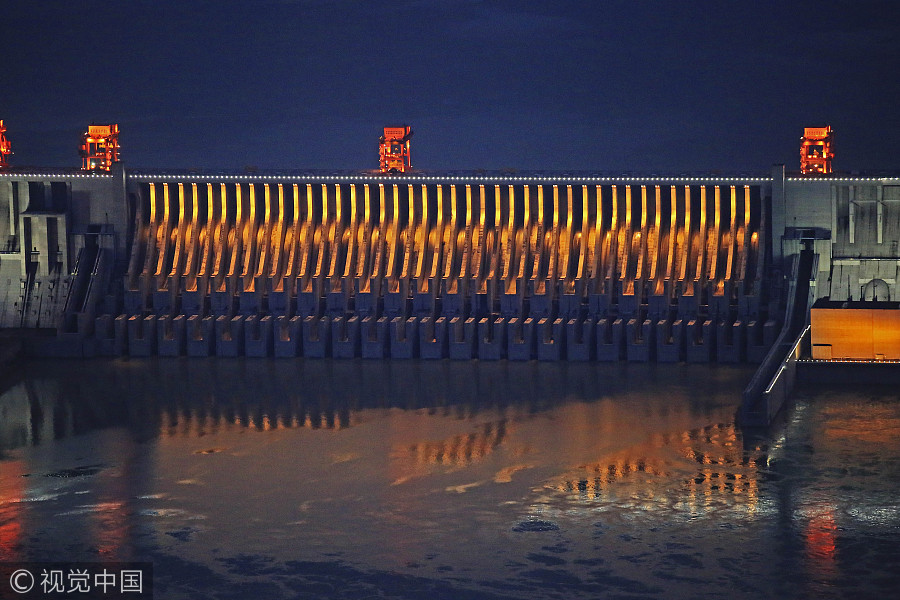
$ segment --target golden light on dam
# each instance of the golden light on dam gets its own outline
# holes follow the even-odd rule
[[[758,304],[763,261],[758,241],[764,217],[760,191],[753,186],[520,183],[516,184],[312,183],[288,185],[261,181],[211,183],[151,181],[141,185],[126,285],[127,311],[150,316],[129,317],[128,343],[138,349],[160,328],[160,351],[178,341],[189,353],[215,329],[220,341],[239,343],[235,327],[245,336],[274,335],[275,345],[304,335],[304,352],[353,356],[392,353],[438,357],[461,352],[487,359],[492,352],[528,358],[547,351],[560,357],[599,354],[616,360],[628,345],[645,345],[643,352],[677,360],[685,355],[683,336],[696,327],[753,328],[757,323],[739,319],[738,309]],[[568,325],[577,339],[596,326],[598,335],[615,337],[610,348],[575,348],[561,336]],[[672,349],[655,350],[657,320],[667,333]],[[735,361],[745,354],[742,338],[734,346]],[[506,348],[506,332],[517,340],[520,348]],[[494,334],[500,334],[503,345],[492,348]],[[701,352],[716,352],[711,342]]]
[[[740,199],[732,185],[730,208],[722,207],[719,186],[714,186],[715,203],[707,207],[707,187],[700,187],[700,203],[691,201],[691,187],[672,186],[667,200],[656,185],[653,206],[648,206],[648,186],[640,186],[641,206],[632,203],[633,186],[581,186],[581,202],[572,196],[578,191],[566,185],[566,201],[561,203],[559,185],[552,186],[552,200],[544,199],[544,186],[537,186],[537,200],[533,199],[530,187],[494,186],[493,199],[481,185],[475,194],[470,186],[437,186],[437,200],[429,202],[428,186],[378,186],[376,195],[363,184],[364,202],[357,202],[358,185],[305,185],[305,195],[293,184],[289,203],[284,200],[284,186],[277,185],[278,203],[273,202],[271,184],[209,184],[204,187],[150,183],[136,242],[139,256],[132,256],[131,284],[144,283],[161,292],[173,281],[182,289],[179,277],[205,278],[208,292],[239,280],[242,291],[252,291],[255,278],[297,277],[304,283],[317,277],[371,276],[395,284],[405,277],[419,280],[431,274],[429,262],[443,263],[445,277],[457,282],[484,266],[481,258],[494,252],[492,232],[505,242],[499,269],[510,278],[510,262],[523,255],[532,257],[526,277],[542,283],[555,278],[572,283],[578,266],[592,265],[595,277],[608,265],[632,283],[642,278],[645,262],[652,265],[644,279],[686,282],[682,265],[700,263],[695,280],[704,274],[717,282],[732,278],[733,265],[746,263],[747,246],[736,244],[750,227],[755,210],[751,205],[749,185]],[[608,244],[598,243],[612,233],[622,240],[620,265],[610,265]],[[510,247],[521,231],[529,238],[528,246]],[[699,223],[691,227],[691,211],[700,213]],[[705,227],[710,207],[714,217],[711,228]],[[640,228],[631,227],[635,212],[640,217]],[[342,187],[349,188],[350,202],[342,198]],[[620,187],[625,187],[624,204],[618,200]],[[724,212],[730,220],[726,229],[720,218]],[[438,256],[428,256],[438,240]],[[664,237],[665,244],[643,242]],[[450,202],[443,202],[444,191],[449,191]],[[632,257],[630,247],[641,250]],[[592,247],[581,240],[594,240]]]

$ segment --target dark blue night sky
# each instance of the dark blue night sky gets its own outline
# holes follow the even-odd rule
[[[802,127],[829,124],[835,129],[836,170],[897,169],[900,123],[900,28],[894,2],[722,2],[397,0],[393,2],[321,0],[50,2],[4,0],[0,13],[3,44],[0,111],[14,149],[13,165],[76,166],[79,136],[89,122],[119,122],[125,165],[150,168],[370,169],[377,166],[377,140],[384,125],[406,123],[413,125],[412,165],[428,170],[502,168],[651,173],[765,171],[775,162],[796,169]]]

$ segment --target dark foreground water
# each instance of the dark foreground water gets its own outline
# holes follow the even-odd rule
[[[734,426],[734,414],[751,369],[701,366],[538,364],[534,363],[184,360],[27,362],[4,380],[0,397],[0,561],[153,561],[156,598],[408,598],[413,599],[644,598],[891,598],[900,590],[900,404],[894,390],[802,390],[782,425],[766,436],[750,440]]]

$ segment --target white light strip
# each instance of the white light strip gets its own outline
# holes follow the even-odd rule
[[[254,175],[208,174],[143,173],[141,174],[129,174],[126,178],[146,181],[153,180],[191,180],[268,181],[276,180],[285,181],[319,181],[352,182],[362,181],[448,183],[467,181],[533,183],[555,182],[574,183],[625,183],[638,182],[661,183],[770,183],[773,178],[765,177],[663,177],[653,176],[649,177],[633,176],[612,177],[538,176],[486,176],[480,175],[464,176],[456,175],[434,176],[417,175],[401,176],[353,175]]]
[[[786,362],[789,362],[787,358],[789,356],[795,356],[798,348],[803,339],[809,331],[812,325],[808,325],[798,337],[788,353],[785,354],[785,359],[783,359],[777,372],[770,382],[764,393],[766,394],[770,394],[786,369]]]
[[[900,181],[900,177],[887,176],[883,177],[824,177],[820,178],[810,177],[786,177],[784,181],[794,182],[817,183],[848,182],[896,182]]]
[[[78,178],[107,179],[112,179],[114,175],[108,174],[86,173],[32,173],[10,172],[0,172],[0,177],[9,178],[34,179],[55,179]]]

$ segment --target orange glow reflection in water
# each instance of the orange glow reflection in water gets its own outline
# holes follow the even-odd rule
[[[410,443],[395,443],[392,449],[390,465],[392,482],[396,485],[413,479],[441,471],[445,472],[463,469],[484,459],[505,442],[510,431],[506,419],[502,419],[485,423],[477,427],[474,432],[461,433],[439,440],[428,439]]]
[[[587,503],[627,501],[651,510],[657,503],[683,510],[694,516],[715,505],[723,502],[741,509],[745,515],[757,512],[759,497],[756,465],[761,454],[743,450],[735,424],[712,425],[673,433],[653,433],[647,441],[607,455],[582,467],[581,473],[572,472],[552,487],[573,499]],[[679,499],[670,506],[674,497]]]
[[[134,448],[125,445],[129,454],[122,456],[122,445],[111,439],[109,454],[119,453],[122,463],[120,467],[123,473],[114,476],[98,477],[99,482],[96,494],[97,502],[87,509],[87,529],[100,557],[105,560],[127,561],[132,558],[131,534],[134,523],[131,514],[130,499],[135,495],[128,483],[130,478],[124,475],[134,468]]]
[[[810,566],[810,573],[815,580],[826,581],[833,579],[837,573],[835,561],[836,557],[836,539],[837,527],[833,507],[824,507],[822,511],[815,514],[809,519],[804,532],[806,558]]]
[[[26,480],[22,460],[6,461],[0,460],[0,503],[0,560],[13,561],[19,559],[22,545],[24,532]]]

